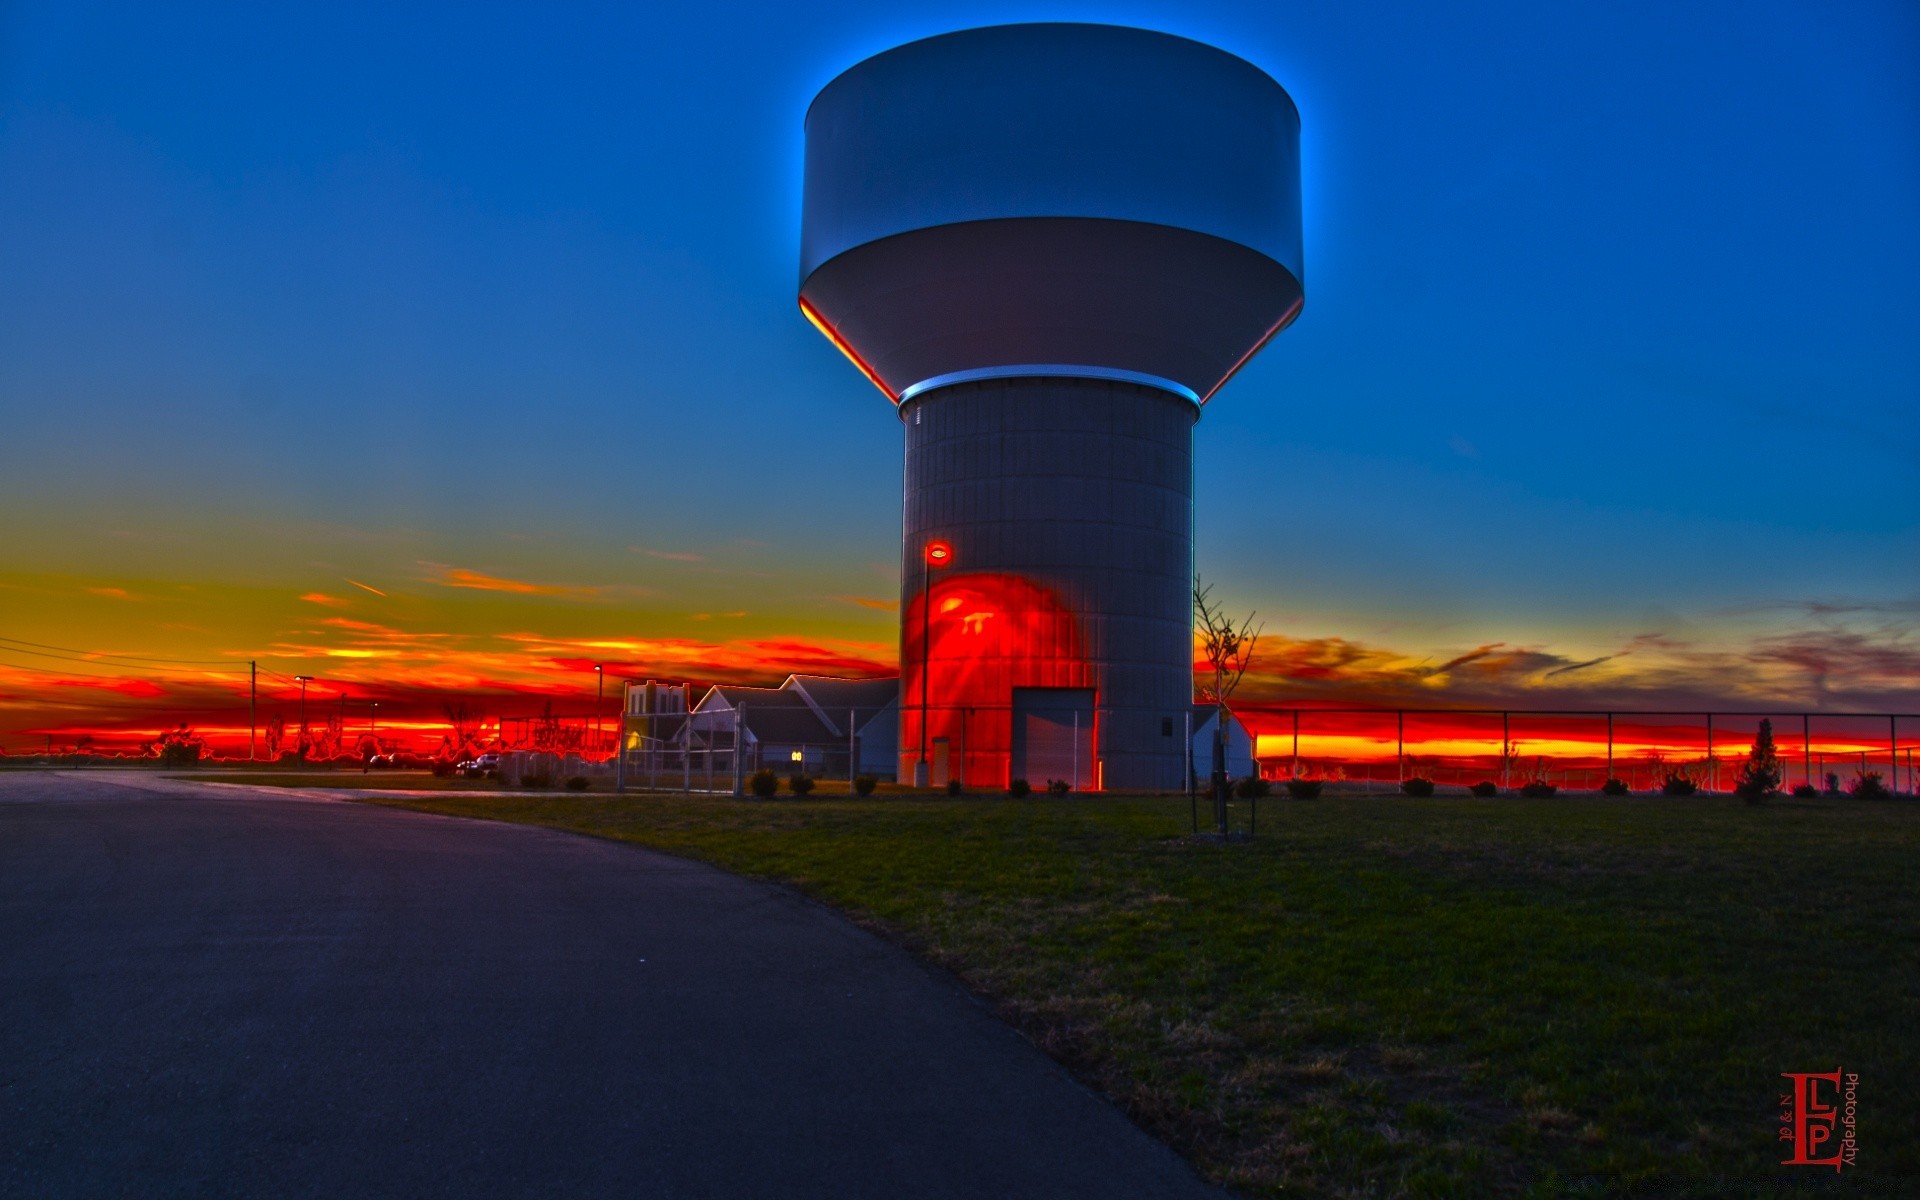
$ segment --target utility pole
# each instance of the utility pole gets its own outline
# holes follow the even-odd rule
[[[299,731],[298,749],[300,757],[304,762],[308,747],[306,710],[305,708],[307,684],[312,681],[314,677],[303,675],[297,675],[295,680],[300,684]]]
[[[257,660],[250,660],[249,731],[249,762],[256,760],[257,704]]]

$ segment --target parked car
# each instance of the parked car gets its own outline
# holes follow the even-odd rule
[[[460,764],[459,768],[468,778],[476,778],[497,776],[500,762],[500,755],[490,751]]]

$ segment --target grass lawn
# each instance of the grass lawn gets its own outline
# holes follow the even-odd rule
[[[800,887],[951,970],[1032,1038],[1219,1181],[1251,1195],[1357,1196],[1894,1194],[1920,1178],[1920,806],[1899,802],[1777,800],[1756,809],[1727,798],[1406,799],[1395,795],[1262,803],[1259,842],[1224,846],[1187,839],[1185,798],[739,800],[676,796],[380,795],[368,802],[558,827],[645,844]],[[1847,1172],[1779,1166],[1779,1072],[1838,1068],[1860,1073],[1859,1167]]]

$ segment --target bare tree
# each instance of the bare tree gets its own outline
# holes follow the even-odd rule
[[[450,728],[451,753],[454,758],[464,758],[483,722],[481,714],[464,700],[449,700],[442,703],[443,714]]]
[[[1227,831],[1227,801],[1229,785],[1226,763],[1227,726],[1232,717],[1229,700],[1250,667],[1263,624],[1255,625],[1256,613],[1250,613],[1242,620],[1237,620],[1226,612],[1223,604],[1212,597],[1213,585],[1205,584],[1197,574],[1193,582],[1193,605],[1195,622],[1201,638],[1203,651],[1213,675],[1211,686],[1202,685],[1202,696],[1216,707],[1211,779],[1216,823],[1223,838]]]

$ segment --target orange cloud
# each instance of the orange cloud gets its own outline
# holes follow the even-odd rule
[[[349,602],[342,598],[332,596],[317,592],[310,592],[299,597],[299,599],[306,602],[329,607],[345,607]]]
[[[899,607],[899,601],[895,598],[872,598],[848,595],[836,597],[842,601],[878,611],[889,612],[897,611]]]
[[[550,596],[591,594],[598,589],[541,584],[492,576],[465,568],[442,568],[439,577],[433,581],[442,586],[528,595]]]
[[[349,578],[348,577],[345,581],[354,586],[375,595],[385,597],[387,593],[371,586]]]
[[[140,598],[120,587],[90,587],[85,590],[92,594],[106,598],[125,600],[134,600]]]
[[[697,552],[683,551],[678,552],[658,550],[635,546],[631,550],[651,557],[669,561],[682,562],[701,562],[705,561],[706,556]]]

